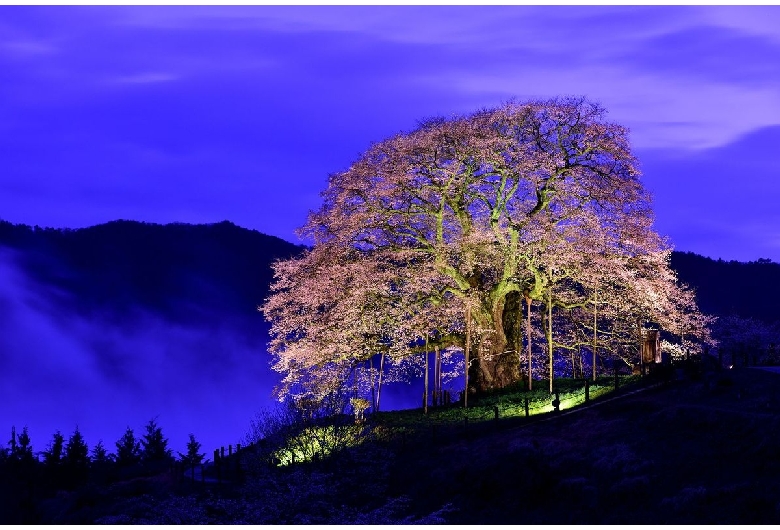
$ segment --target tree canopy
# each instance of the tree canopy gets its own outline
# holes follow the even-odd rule
[[[261,308],[272,324],[270,349],[275,358],[274,368],[285,376],[278,391],[316,394],[331,390],[359,364],[382,350],[393,362],[432,348],[457,349],[466,352],[470,388],[481,392],[518,382],[523,371],[530,382],[540,367],[532,352],[531,308],[541,309],[534,320],[542,326],[551,386],[555,352],[586,346],[630,361],[640,355],[639,332],[650,322],[669,333],[708,340],[707,319],[698,312],[692,292],[679,284],[668,264],[670,245],[652,229],[652,208],[624,127],[605,121],[605,110],[584,98],[510,103],[468,115],[428,120],[411,132],[399,134],[373,145],[345,171],[331,175],[320,210],[312,213],[300,233],[315,243],[303,256],[276,263],[272,294]],[[528,326],[519,326],[525,304]]]

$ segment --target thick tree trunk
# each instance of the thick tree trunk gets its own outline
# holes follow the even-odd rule
[[[506,303],[504,298],[493,304],[487,322],[481,322],[483,327],[489,327],[491,332],[483,336],[476,354],[472,349],[471,385],[478,393],[482,393],[507,387],[520,379],[519,363],[517,355],[510,349],[504,326],[504,314]]]

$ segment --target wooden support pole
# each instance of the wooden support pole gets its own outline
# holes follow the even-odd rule
[[[468,390],[468,385],[469,379],[468,375],[469,369],[470,340],[471,324],[471,313],[470,306],[467,305],[466,312],[466,333],[465,356],[464,379],[464,408],[467,408]]]
[[[424,354],[425,358],[424,369],[424,397],[423,408],[424,414],[428,414],[429,373],[429,366],[428,343],[428,336],[426,333],[425,344],[425,350]]]

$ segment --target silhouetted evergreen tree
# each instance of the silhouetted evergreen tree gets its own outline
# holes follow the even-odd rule
[[[30,438],[26,427],[19,434],[13,426],[7,448],[0,449],[0,524],[23,524],[34,521],[36,496],[41,489],[41,482],[40,465],[33,454]]]
[[[92,449],[90,468],[90,476],[92,481],[101,484],[105,484],[111,479],[115,455],[108,453],[101,439]]]
[[[202,446],[199,442],[196,441],[194,434],[190,433],[189,436],[189,441],[187,444],[187,454],[178,453],[182,462],[189,465],[195,465],[200,464],[205,456],[205,453],[199,453]]]
[[[21,477],[29,478],[33,473],[35,465],[37,461],[33,455],[31,442],[26,425],[20,434],[16,432],[15,427],[12,427],[11,438],[8,443],[9,449],[3,448],[0,452],[0,461],[2,461],[5,467],[4,473],[13,480],[18,481]]]
[[[27,426],[24,427],[21,434],[17,434],[14,426],[12,426],[11,434],[11,438],[8,443],[9,449],[7,450],[3,449],[3,453],[10,459],[15,461],[28,460],[32,460],[33,456],[31,442]]]
[[[128,426],[124,435],[116,443],[117,452],[116,455],[116,462],[119,467],[129,467],[136,464],[140,461],[140,442],[136,440],[133,430]]]
[[[168,440],[163,435],[161,427],[158,426],[155,419],[151,419],[146,426],[146,432],[142,438],[141,443],[142,445],[141,458],[144,463],[152,463],[169,462],[172,458],[172,452],[168,447]]]
[[[187,453],[185,454],[179,452],[179,458],[184,466],[191,469],[191,475],[194,481],[195,467],[203,462],[203,458],[205,457],[205,453],[199,453],[202,444],[196,441],[194,434],[190,433],[189,436],[189,441],[187,444]]]
[[[17,435],[15,430],[15,426],[12,426],[11,433],[11,438],[8,444],[10,449],[8,450],[3,449],[3,454],[6,456],[13,457],[17,450]]]
[[[53,438],[46,450],[43,451],[44,465],[44,473],[49,486],[55,488],[59,488],[63,483],[63,475],[62,470],[63,464],[64,442],[64,437],[59,430],[53,436]]]
[[[73,486],[81,483],[85,481],[87,477],[89,469],[89,455],[88,447],[82,435],[76,426],[75,432],[69,438],[64,450],[63,461],[63,468],[69,485]]]
[[[57,468],[61,466],[63,460],[64,442],[64,437],[59,430],[53,435],[53,438],[46,450],[43,451],[44,463],[47,468]]]
[[[15,450],[12,454],[12,456],[21,461],[31,461],[34,459],[33,454],[30,436],[29,435],[27,425],[22,429],[22,433],[17,435],[17,442]]]
[[[113,455],[108,453],[101,438],[95,446],[94,446],[92,451],[91,462],[93,466],[102,466],[109,465],[113,460]]]

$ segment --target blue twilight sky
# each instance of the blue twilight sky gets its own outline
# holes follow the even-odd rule
[[[308,210],[317,208],[329,173],[345,169],[372,142],[414,127],[423,118],[469,112],[516,99],[583,95],[606,106],[609,119],[630,127],[633,146],[642,163],[645,185],[653,192],[658,231],[668,236],[675,248],[726,259],[780,258],[780,6],[640,6],[356,6],[0,6],[0,219],[32,225],[79,228],[120,218],[156,222],[216,222],[224,220],[297,242],[294,230],[304,223]]]

